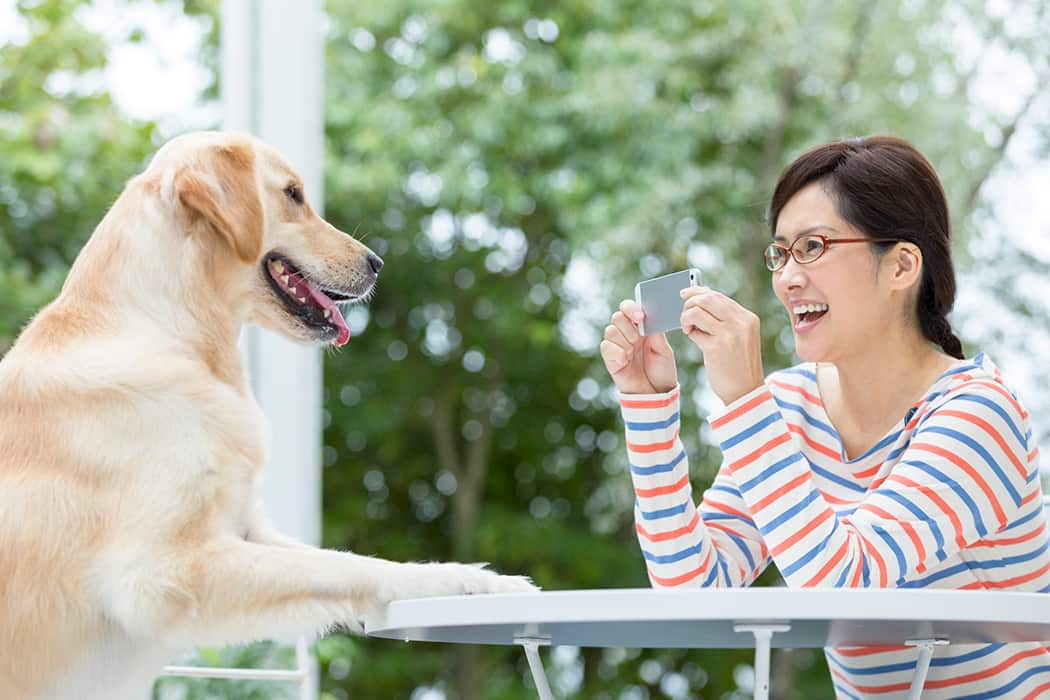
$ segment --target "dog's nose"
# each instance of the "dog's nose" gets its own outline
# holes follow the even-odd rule
[[[376,254],[370,251],[366,256],[368,264],[374,274],[378,274],[384,265],[384,261]]]

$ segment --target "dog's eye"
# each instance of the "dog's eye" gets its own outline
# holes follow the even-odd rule
[[[298,204],[303,204],[303,194],[301,189],[296,185],[289,185],[284,191],[286,195]]]

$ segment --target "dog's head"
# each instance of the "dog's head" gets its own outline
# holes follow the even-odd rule
[[[301,178],[274,149],[250,137],[203,131],[178,137],[158,151],[145,175],[158,174],[161,197],[174,215],[177,229],[202,250],[201,260],[213,284],[242,303],[247,319],[302,342],[331,342],[338,346],[346,343],[351,333],[336,303],[363,300],[372,290],[383,261],[364,245],[327,223],[311,208]]]

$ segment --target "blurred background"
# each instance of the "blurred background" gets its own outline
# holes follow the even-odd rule
[[[952,205],[960,294],[953,320],[969,356],[985,350],[1004,370],[1031,411],[1033,430],[1046,455],[1050,434],[1050,5],[1043,0],[725,1],[331,0],[324,5],[325,212],[332,224],[359,237],[386,260],[375,299],[348,315],[355,336],[346,348],[324,356],[322,544],[392,559],[487,561],[502,571],[528,573],[545,589],[648,586],[632,527],[632,495],[615,395],[596,355],[601,329],[637,280],[690,266],[762,317],[766,371],[793,364],[791,332],[761,260],[768,198],[781,168],[807,147],[836,138],[891,132],[914,142],[939,169]],[[34,312],[55,296],[73,259],[111,202],[161,143],[182,131],[220,126],[220,0],[0,0],[0,356]],[[504,700],[535,697],[524,656],[516,649],[410,644],[333,633],[316,644],[323,699]],[[545,658],[558,697],[626,700],[750,697],[752,651],[558,648]],[[717,401],[706,388],[700,354],[674,337],[683,388],[683,431],[698,497],[718,468],[719,454],[702,425]],[[827,667],[819,650],[777,650],[773,658],[774,698],[830,698]],[[281,684],[168,678],[154,688],[155,698],[290,698]],[[194,663],[277,667],[290,663],[291,652],[275,643],[199,652]],[[779,582],[771,569],[759,583]]]

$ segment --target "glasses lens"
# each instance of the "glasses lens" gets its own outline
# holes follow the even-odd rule
[[[792,248],[797,259],[802,263],[806,263],[813,262],[823,254],[825,247],[823,239],[817,236],[802,236],[794,242]]]
[[[787,255],[786,251],[775,244],[770,244],[764,251],[764,258],[768,270],[775,271],[780,268],[785,264]]]

